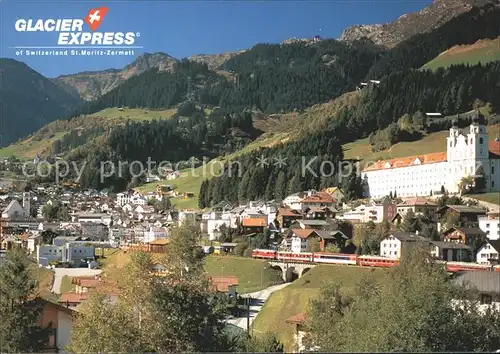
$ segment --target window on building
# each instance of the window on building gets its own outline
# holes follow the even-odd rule
[[[494,166],[491,166],[491,174],[494,174]]]
[[[483,144],[483,139],[481,136],[479,139],[479,143],[482,144]]]
[[[488,294],[481,294],[480,297],[480,303],[483,304],[488,304],[488,305],[492,303],[492,296]]]

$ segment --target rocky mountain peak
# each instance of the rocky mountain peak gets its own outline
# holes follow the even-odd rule
[[[428,32],[440,26],[461,14],[469,11],[476,7],[480,7],[490,3],[494,0],[435,0],[428,7],[416,12],[402,15],[396,20],[390,23],[370,25],[359,25],[350,27],[345,30],[338,40],[345,41],[352,41],[366,38],[377,44],[385,46],[390,48],[395,46],[399,43],[417,34]]]

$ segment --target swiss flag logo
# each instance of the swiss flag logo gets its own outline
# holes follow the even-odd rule
[[[90,27],[92,31],[96,31],[101,24],[109,9],[106,7],[99,7],[101,8],[96,8],[90,9],[87,15],[84,20],[89,26]]]

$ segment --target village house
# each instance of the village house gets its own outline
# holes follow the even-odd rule
[[[307,207],[303,212],[304,219],[317,219],[324,220],[327,218],[334,218],[336,213],[335,214],[335,210],[333,210],[327,207]]]
[[[444,261],[452,261],[465,262],[470,261],[471,257],[471,249],[467,245],[459,243],[438,241],[429,241],[429,248],[430,254],[433,258]]]
[[[488,239],[492,240],[496,240],[500,239],[500,215],[497,211],[496,213],[489,213],[486,215],[479,215],[478,220],[479,228],[484,231]]]
[[[78,308],[84,301],[88,299],[89,295],[88,293],[84,293],[68,292],[70,293],[65,293],[61,294],[58,300],[58,304],[59,304],[64,307],[74,310]]]
[[[432,217],[435,215],[438,207],[436,203],[432,202],[425,198],[421,197],[417,197],[408,199],[401,203],[397,205],[397,211],[403,218],[409,210],[412,210],[415,215],[428,215]]]
[[[267,226],[267,218],[243,218],[241,224],[243,231],[244,234],[258,233],[262,233]]]
[[[143,241],[145,243],[150,243],[157,240],[164,239],[168,237],[167,228],[150,227],[148,231],[144,232],[144,236]]]
[[[78,265],[84,261],[94,259],[95,251],[94,246],[89,246],[79,243],[66,243],[60,246],[54,245],[36,245],[36,258],[39,265],[46,266],[53,262],[65,262]]]
[[[442,237],[444,242],[452,242],[464,244],[470,247],[474,245],[481,244],[486,238],[486,234],[482,230],[477,227],[454,227],[444,231]]]
[[[455,284],[476,290],[479,310],[485,311],[489,308],[493,308],[500,309],[500,272],[478,272],[470,271],[458,274],[454,280]]]
[[[50,326],[51,329],[48,342],[43,351],[46,352],[50,352],[65,353],[65,347],[70,343],[73,323],[74,311],[70,308],[50,302],[40,298],[36,300],[42,304],[42,309],[40,321],[40,326],[45,327]]]
[[[485,244],[478,250],[476,257],[476,262],[482,264],[498,264],[500,260],[499,261],[500,247],[500,240],[487,240]]]
[[[344,201],[345,196],[341,189],[337,187],[330,187],[325,189],[321,192],[324,192],[330,195],[337,203],[342,201],[343,199]]]
[[[368,203],[360,205],[355,208],[351,210],[346,211],[338,215],[339,220],[340,219],[349,221],[353,223],[365,223],[369,222],[380,223],[386,220],[391,221],[393,220],[397,213],[396,205],[388,198],[386,198],[379,202]]]
[[[284,246],[289,246],[291,251],[295,253],[306,252],[308,251],[308,246],[310,242],[317,241],[319,245],[319,251],[323,251],[329,245],[333,245],[339,248],[343,247],[348,239],[348,237],[339,230],[330,231],[313,229],[297,229],[291,228],[283,244]]]
[[[100,280],[99,276],[94,276],[96,277],[74,277],[72,280],[72,284],[76,285],[75,286],[75,293],[81,294],[82,293],[88,293],[91,289],[95,289],[100,284]]]
[[[281,231],[283,231],[288,228],[289,228],[292,223],[296,220],[298,219],[302,219],[302,215],[301,211],[296,210],[289,208],[278,208],[276,215],[276,219],[280,227]]]
[[[440,219],[447,215],[451,214],[455,214],[459,221],[460,226],[472,226],[470,225],[478,226],[479,222],[479,216],[486,216],[486,210],[481,208],[468,206],[464,205],[447,205],[440,208],[437,213]],[[438,224],[439,229],[442,224]]]
[[[380,256],[384,257],[400,259],[402,254],[402,253],[407,251],[410,247],[414,247],[416,245],[423,247],[427,246],[428,242],[427,238],[420,236],[416,233],[394,232],[385,237],[380,243]]]
[[[229,228],[230,224],[230,220],[228,219],[211,219],[206,221],[207,228],[207,232],[209,236],[209,240],[214,241],[212,240],[217,240],[220,236],[221,235],[220,230],[223,225],[228,228]]]
[[[74,213],[72,216],[72,222],[84,223],[86,222],[102,224],[103,224],[107,226],[111,225],[112,217],[110,214],[102,213],[95,213],[81,212],[77,212],[79,213]]]

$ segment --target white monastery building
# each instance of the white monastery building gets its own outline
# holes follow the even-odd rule
[[[449,193],[459,193],[459,182],[465,177],[484,177],[484,190],[488,192],[495,191],[500,191],[500,141],[498,137],[489,143],[484,117],[479,112],[465,133],[461,132],[455,120],[450,129],[446,144],[446,152],[442,152],[382,161],[366,165],[360,176],[364,179],[367,195],[373,198],[380,198],[395,193],[398,197],[425,196],[441,193],[442,187]]]

